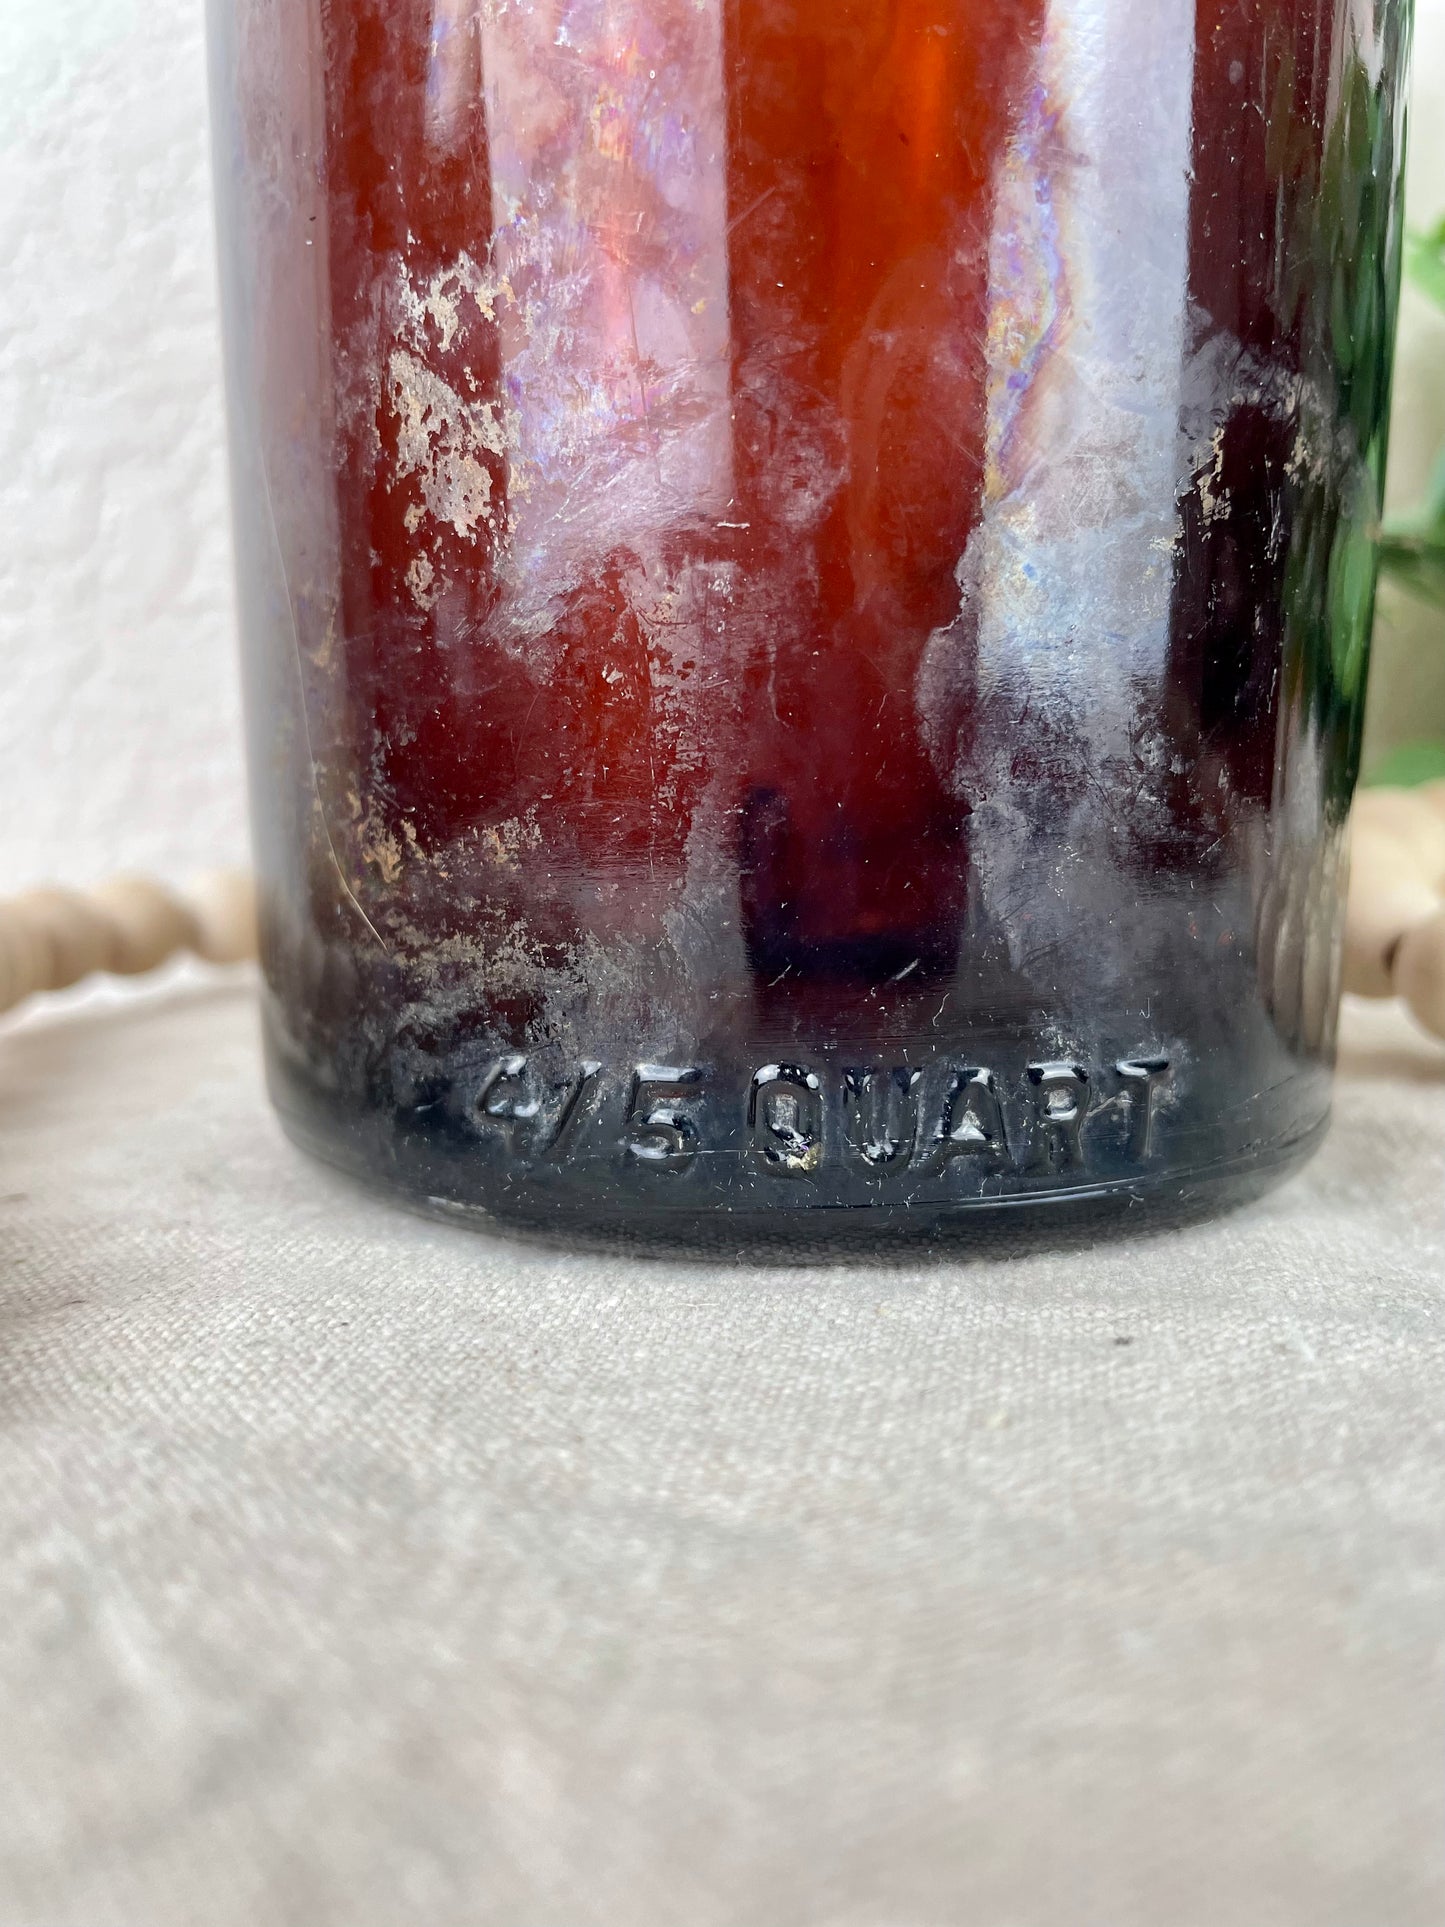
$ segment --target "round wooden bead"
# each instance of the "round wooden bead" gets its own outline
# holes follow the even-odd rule
[[[7,905],[0,908],[0,1011],[9,1009],[43,986],[44,974],[44,950],[25,918],[11,915]]]
[[[243,871],[216,871],[196,879],[187,890],[187,900],[195,919],[194,950],[204,960],[218,964],[232,964],[255,958],[257,948],[255,884],[250,874]]]
[[[1343,981],[1345,990],[1369,998],[1387,998],[1396,994],[1393,971],[1396,950],[1407,933],[1431,920],[1441,908],[1441,894],[1407,869],[1356,863],[1352,870],[1346,922]]]
[[[157,967],[177,951],[193,947],[196,934],[196,919],[190,910],[160,884],[144,878],[119,878],[101,885],[92,892],[93,901],[104,911],[111,925],[111,944],[105,967],[119,975],[141,974]]]
[[[1414,927],[1401,938],[1395,957],[1394,987],[1418,1021],[1437,1035],[1445,1038],[1445,906],[1441,906],[1433,919]]]
[[[1445,887],[1445,813],[1419,790],[1362,790],[1355,806],[1354,827],[1356,843],[1366,834],[1388,837],[1409,853],[1425,880]]]
[[[24,923],[38,949],[38,974],[32,990],[65,989],[107,965],[112,939],[106,919],[86,896],[74,890],[51,887],[32,890],[12,899],[5,907],[5,917]]]

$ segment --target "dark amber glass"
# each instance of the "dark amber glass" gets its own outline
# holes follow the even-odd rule
[[[289,1129],[312,1148],[415,1201],[574,1231],[852,1233],[970,1223],[1002,1206],[1227,1198],[1296,1161],[1326,1123],[1338,985],[1343,826],[1357,765],[1398,276],[1404,0],[574,0],[212,0],[217,144],[272,1088]]]

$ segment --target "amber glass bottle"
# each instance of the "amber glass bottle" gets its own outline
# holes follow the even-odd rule
[[[1342,827],[1357,767],[1396,301],[1406,0],[1148,0],[989,0],[213,0],[214,82],[238,526],[274,1097],[302,1142],[414,1202],[573,1231],[824,1236],[972,1224],[1001,1207],[1228,1198],[1304,1155],[1326,1123],[1338,984]]]

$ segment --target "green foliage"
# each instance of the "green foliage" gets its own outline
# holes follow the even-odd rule
[[[1429,494],[1423,504],[1408,517],[1397,518],[1385,526],[1380,543],[1381,570],[1416,597],[1445,609],[1445,455],[1441,456]]]
[[[1418,288],[1441,308],[1445,310],[1445,218],[1435,228],[1425,233],[1411,232],[1407,239],[1405,259],[1406,272]]]
[[[1414,596],[1445,610],[1445,455],[1441,456],[1428,497],[1415,512],[1387,523],[1381,538],[1380,561],[1384,574]],[[1432,230],[1408,235],[1405,256],[1406,271],[1415,285],[1445,312],[1445,219]]]
[[[1411,788],[1445,778],[1445,744],[1427,741],[1401,745],[1387,755],[1371,773],[1368,780],[1371,787],[1392,787]]]

